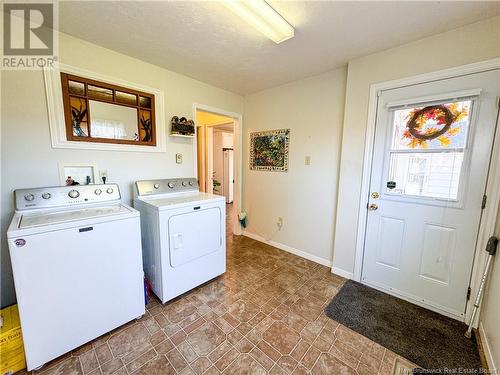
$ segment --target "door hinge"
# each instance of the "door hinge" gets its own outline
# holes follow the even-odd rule
[[[466,299],[469,300],[470,300],[471,294],[471,290],[472,292],[470,285],[467,290]]]
[[[481,209],[484,209],[486,206],[487,199],[487,195],[485,194],[484,196],[483,194]]]

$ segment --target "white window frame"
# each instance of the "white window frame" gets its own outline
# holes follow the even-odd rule
[[[386,134],[384,151],[383,177],[379,190],[385,199],[402,202],[415,203],[436,206],[458,208],[463,208],[466,191],[466,184],[462,184],[469,177],[471,155],[469,151],[474,138],[477,120],[478,109],[477,111],[479,95],[482,89],[478,89],[427,97],[417,98],[410,100],[405,100],[404,105],[389,103],[387,106],[391,113],[389,117],[390,122]],[[471,104],[470,108],[468,132],[464,147],[459,148],[439,149],[393,149],[392,142],[394,127],[394,112],[403,108],[398,108],[394,109],[394,107],[411,107],[424,106],[437,103],[447,103],[461,100],[470,100]],[[464,153],[459,179],[459,188],[456,199],[452,199],[406,194],[400,194],[388,192],[384,182],[389,180],[390,158],[391,154],[406,154],[457,152],[458,150]]]
[[[45,68],[44,73],[45,86],[52,148],[71,149],[96,150],[116,151],[147,152],[157,153],[160,152],[166,152],[166,146],[167,138],[165,120],[164,95],[163,91],[155,88],[145,86],[87,70],[60,63],[57,69]],[[152,146],[125,144],[103,143],[97,142],[71,141],[67,140],[65,122],[61,78],[60,73],[62,72],[129,88],[136,90],[154,94],[155,100],[156,145]]]

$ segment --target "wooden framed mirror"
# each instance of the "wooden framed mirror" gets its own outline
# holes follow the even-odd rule
[[[96,142],[104,143],[138,145],[147,146],[156,146],[156,139],[157,131],[155,121],[155,98],[153,94],[135,90],[61,72],[61,78],[66,131],[66,137],[68,141]]]

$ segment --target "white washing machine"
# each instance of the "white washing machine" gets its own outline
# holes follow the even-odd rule
[[[118,184],[94,185],[24,189],[15,191],[16,211],[7,233],[28,370],[38,368],[49,361],[82,345],[144,314],[145,310],[139,211],[121,203]]]
[[[136,197],[133,204],[141,213],[141,224],[144,270],[155,294],[164,303],[225,272],[226,268],[225,205],[225,197],[199,192],[197,180],[193,178],[185,179],[172,179],[141,181],[136,182]]]

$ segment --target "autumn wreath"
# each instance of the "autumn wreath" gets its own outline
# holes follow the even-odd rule
[[[467,109],[459,110],[455,102],[447,105],[433,105],[418,109],[413,110],[408,116],[407,128],[402,137],[410,139],[409,147],[414,148],[418,146],[425,148],[427,147],[427,141],[438,139],[442,146],[448,146],[451,142],[449,137],[458,134],[460,130],[458,127],[452,128],[452,125],[467,115]],[[424,129],[425,125],[432,121],[434,126]],[[438,128],[439,125],[443,127]]]

